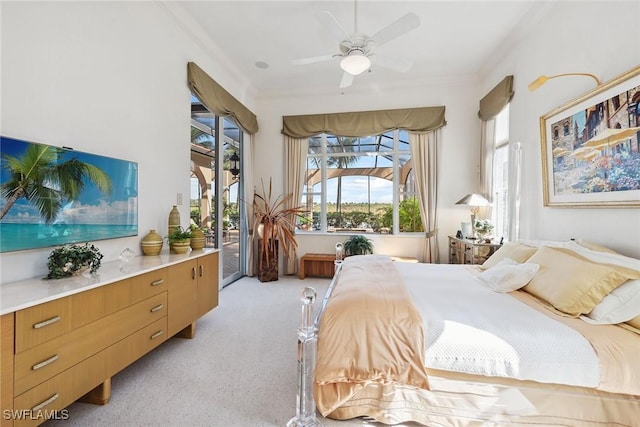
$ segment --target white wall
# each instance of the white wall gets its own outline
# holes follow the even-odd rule
[[[570,72],[583,72],[595,74],[603,83],[640,64],[640,2],[556,2],[551,5],[549,13],[540,20],[532,32],[511,49],[509,55],[494,68],[484,83],[483,93],[490,90],[495,81],[509,74],[515,75],[515,95],[511,104],[510,140],[521,142],[523,149],[523,182],[521,206],[521,238],[560,239],[579,238],[603,244],[629,256],[640,257],[640,209],[582,209],[543,207],[539,117],[593,89],[595,85],[593,79],[581,77],[567,77],[551,80],[533,93],[526,86],[540,75],[551,75]]]
[[[251,109],[253,100],[246,99],[243,86],[198,43],[186,36],[165,8],[153,2],[1,2],[2,54],[1,134],[5,136],[59,146],[69,146],[79,150],[139,162],[139,236],[135,237],[100,241],[98,245],[105,257],[104,261],[115,260],[126,246],[140,254],[139,241],[152,228],[166,236],[168,215],[178,193],[183,193],[185,202],[180,208],[183,226],[188,226],[189,173],[190,98],[186,75],[187,62],[194,61]],[[46,261],[51,248],[2,253],[0,278],[4,282],[47,274]]]

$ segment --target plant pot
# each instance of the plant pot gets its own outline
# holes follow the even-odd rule
[[[265,256],[261,261],[260,266],[258,273],[258,279],[262,282],[278,281],[278,260],[276,255],[270,257],[268,263]]]
[[[259,251],[257,275],[258,279],[262,282],[277,281],[278,279],[278,242],[276,241],[275,247],[270,250],[268,255],[268,261],[267,259],[267,255],[262,249],[262,247],[259,242]]]
[[[171,251],[177,254],[183,254],[188,252],[190,248],[190,239],[187,239],[187,240],[170,243],[170,247]]]

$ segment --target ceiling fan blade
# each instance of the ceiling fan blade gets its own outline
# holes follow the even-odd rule
[[[388,69],[399,72],[406,72],[410,70],[413,65],[413,61],[403,58],[391,58],[384,56],[375,56],[374,60],[375,64]]]
[[[353,84],[354,76],[349,73],[345,71],[343,74],[341,81],[339,86],[341,89],[349,87]]]
[[[416,28],[420,25],[420,20],[417,14],[410,12],[400,18],[377,32],[371,38],[377,46],[379,46],[392,40]]]
[[[329,55],[323,55],[321,56],[304,58],[292,60],[292,64],[295,65],[305,65],[320,62],[326,61],[330,60],[334,58],[335,54],[331,54]]]
[[[329,32],[337,41],[350,40],[350,34],[346,32],[340,24],[332,13],[328,11],[321,11],[316,14],[316,17],[320,22]]]

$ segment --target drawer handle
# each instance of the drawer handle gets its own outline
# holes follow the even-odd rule
[[[159,280],[154,280],[156,281],[151,282],[151,286],[156,286],[160,285],[164,283],[164,279],[157,279]]]
[[[164,307],[164,305],[162,304],[160,304],[156,306],[152,308],[151,308],[150,312],[152,312],[153,313],[163,309]]]
[[[36,364],[32,366],[32,370],[37,370],[46,366],[50,364],[59,359],[59,356],[56,354],[49,358]]]
[[[56,400],[59,396],[59,393],[56,393],[50,397],[46,400],[35,406],[31,409],[31,412],[36,412],[45,407]]]
[[[203,267],[201,264],[199,267],[199,277],[202,277],[203,275]]]
[[[150,339],[155,339],[159,337],[163,334],[164,331],[163,330],[159,330],[150,336]]]
[[[34,329],[38,329],[43,327],[57,322],[61,320],[61,317],[59,316],[55,316],[51,318],[35,324],[33,326]]]

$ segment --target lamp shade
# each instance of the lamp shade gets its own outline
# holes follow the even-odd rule
[[[371,61],[362,51],[358,50],[353,50],[340,61],[340,65],[343,70],[348,73],[355,76],[360,74],[368,69],[371,65]]]
[[[474,207],[481,207],[490,206],[490,202],[485,198],[482,195],[475,193],[468,194],[454,204],[462,205],[466,205]]]

